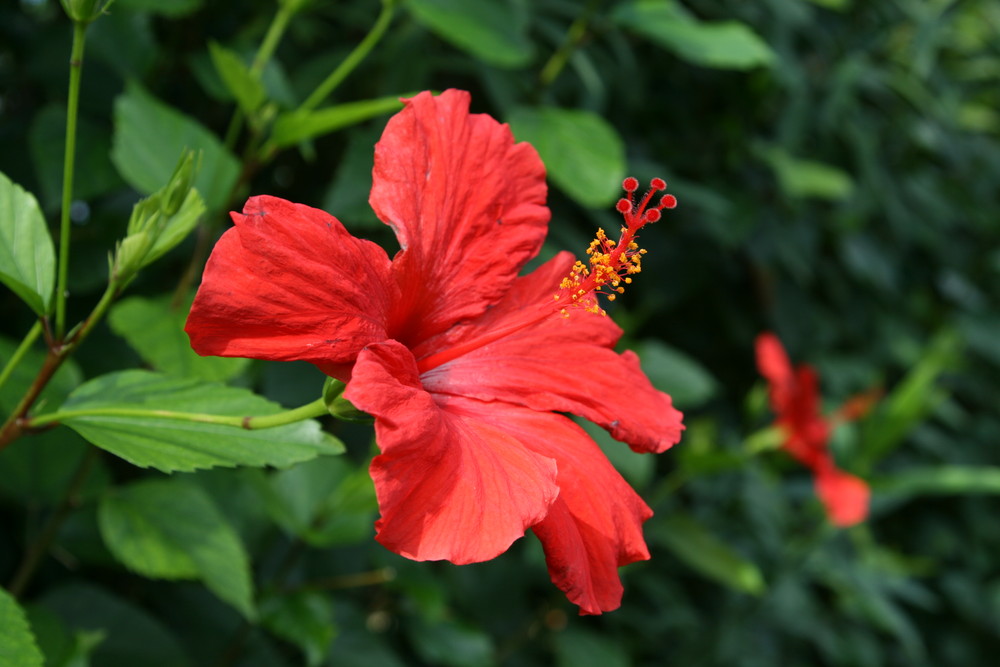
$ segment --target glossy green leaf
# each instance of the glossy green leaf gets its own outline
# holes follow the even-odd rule
[[[847,199],[854,191],[854,183],[850,176],[840,169],[820,162],[795,158],[779,147],[772,147],[763,150],[762,155],[773,170],[780,186],[787,196],[801,198],[811,197],[835,201]]]
[[[702,365],[686,354],[655,339],[650,339],[642,342],[637,351],[643,370],[656,388],[670,395],[675,405],[683,410],[698,407],[715,396],[719,387],[715,379]]]
[[[0,281],[13,291],[40,316],[47,315],[52,305],[55,280],[55,255],[53,243],[38,203],[34,196],[13,182],[0,171]]]
[[[544,108],[518,108],[510,117],[508,121],[518,141],[527,141],[535,147],[545,164],[549,176],[563,191],[582,205],[597,208],[609,205],[619,196],[625,173],[625,158],[624,145],[616,130],[599,116],[590,111]]]
[[[62,422],[96,445],[140,467],[152,467],[167,472],[192,470],[217,466],[285,466],[324,454],[339,454],[344,450],[341,443],[322,431],[318,422],[307,420],[268,429],[248,430],[232,426],[153,417],[92,415],[67,417]],[[149,371],[131,370],[107,374],[91,380],[74,391],[60,410],[127,409],[162,410],[236,416],[268,415],[281,411],[281,407],[247,390],[194,380],[174,378]]]
[[[146,577],[166,579],[199,579],[220,598],[232,605],[250,620],[254,617],[253,590],[248,557],[236,533],[203,490],[187,481],[178,478],[165,480],[148,480],[121,487],[103,498],[97,513],[102,537],[109,550],[128,568]]]
[[[406,5],[417,20],[447,41],[486,63],[504,68],[518,68],[529,64],[533,54],[532,43],[528,37],[526,27],[527,21],[517,5],[507,0],[479,0],[472,2],[461,0],[406,0]]]
[[[294,111],[279,115],[273,126],[271,141],[278,146],[287,146],[318,137],[337,130],[354,125],[378,116],[400,110],[403,106],[399,96],[389,96],[381,98],[345,103],[314,111]]]
[[[650,39],[692,64],[723,69],[748,69],[769,64],[775,60],[775,53],[748,25],[735,21],[706,22],[699,20],[673,0],[636,0],[619,6],[614,10],[613,15],[618,23]]]
[[[187,148],[200,152],[201,165],[195,185],[204,198],[209,210],[218,211],[225,205],[238,176],[240,168],[239,162],[222,144],[215,135],[191,118],[156,99],[136,84],[129,84],[125,93],[116,99],[112,159],[122,177],[140,193],[149,194],[159,190],[172,176],[182,149]]]
[[[181,378],[196,378],[212,381],[226,381],[238,375],[249,365],[249,360],[240,358],[202,357],[193,351],[184,327],[193,297],[186,298],[176,307],[171,307],[172,296],[167,295],[153,298],[129,297],[116,304],[109,313],[108,322],[113,331],[124,338],[154,370]]]
[[[44,663],[44,659],[37,645],[24,612],[13,597],[5,589],[0,588],[0,667],[41,667]]]
[[[259,78],[255,77],[239,55],[213,41],[209,45],[210,56],[218,74],[228,90],[233,96],[244,113],[250,116],[266,99],[266,91],[263,84]]]
[[[755,564],[739,555],[692,518],[681,514],[673,514],[657,521],[649,528],[649,539],[669,549],[682,561],[697,572],[734,590],[759,596],[767,588],[760,571]]]
[[[331,602],[323,593],[304,591],[285,595],[275,595],[267,597],[261,604],[260,613],[262,625],[276,635],[298,646],[303,651],[308,667],[315,667],[321,664],[328,653],[336,633]]]

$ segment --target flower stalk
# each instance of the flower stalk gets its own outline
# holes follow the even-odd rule
[[[72,201],[78,109],[87,23],[82,21],[74,21],[73,38],[70,62],[70,73],[68,93],[66,133],[61,208],[59,252],[55,312],[55,336],[57,340],[61,339],[65,331],[65,304],[66,300],[70,243],[70,212]]]

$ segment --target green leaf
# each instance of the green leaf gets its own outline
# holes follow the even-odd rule
[[[835,201],[847,199],[853,192],[854,184],[849,175],[842,170],[820,162],[795,158],[779,147],[769,147],[761,151],[762,158],[771,166],[781,188],[789,197],[802,198],[811,197]]]
[[[188,148],[201,152],[201,167],[194,185],[204,197],[209,210],[217,211],[223,208],[239,174],[240,164],[213,134],[194,120],[154,98],[136,84],[129,84],[125,93],[116,99],[112,159],[122,177],[139,192],[148,195],[158,190],[171,179],[182,150]]]
[[[277,117],[272,130],[271,142],[280,147],[292,145],[347,127],[357,124],[377,116],[397,111],[403,106],[399,96],[389,96],[381,98],[346,103],[314,111],[295,111],[282,114]]]
[[[40,316],[48,314],[51,308],[55,282],[55,256],[53,243],[38,203],[34,196],[13,182],[0,171],[0,281],[6,285]]]
[[[960,349],[960,341],[953,332],[945,331],[934,338],[919,361],[893,390],[878,404],[870,417],[863,422],[860,440],[864,444],[858,455],[868,467],[880,460],[901,444],[910,431],[934,409],[946,396],[936,383],[941,374],[955,365]]]
[[[680,560],[699,573],[734,590],[755,595],[763,593],[766,586],[760,571],[755,564],[745,559],[709,532],[692,518],[681,514],[676,514],[652,523],[649,529],[650,539],[672,551]]]
[[[719,386],[715,379],[702,365],[686,354],[655,339],[649,339],[642,342],[637,349],[643,370],[656,388],[669,394],[677,406],[682,409],[690,409],[702,405],[717,394]]]
[[[24,612],[13,597],[0,587],[0,667],[42,667],[44,659],[29,625]]]
[[[126,9],[152,12],[175,18],[187,15],[194,12],[202,6],[204,0],[116,0],[114,9]]]
[[[908,469],[896,474],[879,478],[871,483],[879,494],[889,494],[906,497],[922,495],[981,494],[1000,494],[1000,467],[983,466],[979,467],[952,465]]]
[[[625,172],[625,156],[624,143],[614,128],[600,117],[588,111],[547,108],[519,108],[507,119],[518,140],[530,142],[539,153],[552,180],[571,197],[584,206],[599,208],[611,204],[619,195]]]
[[[599,633],[576,627],[569,627],[564,631],[555,634],[556,667],[628,667],[631,663],[625,649],[617,640]]]
[[[114,306],[109,313],[108,322],[113,331],[124,338],[153,369],[182,378],[197,378],[210,381],[226,381],[238,375],[249,365],[249,360],[240,358],[203,357],[194,352],[184,328],[193,297],[186,299],[177,307],[171,307],[172,296],[166,295],[154,298],[132,297],[123,300]]]
[[[489,635],[480,629],[452,620],[448,620],[432,623],[423,617],[417,616],[409,627],[409,637],[417,652],[426,663],[451,667],[477,667],[494,662],[494,648]]]
[[[321,457],[271,475],[269,487],[262,490],[266,509],[274,521],[290,533],[317,547],[356,543],[371,539],[373,532],[373,522],[377,507],[373,484],[366,468],[354,466],[346,459],[338,457]]]
[[[236,100],[243,112],[249,116],[266,100],[266,91],[261,80],[252,74],[239,55],[213,41],[209,41],[209,48],[211,59],[219,75],[226,87]]]
[[[91,415],[67,417],[62,422],[96,445],[140,467],[153,467],[165,472],[186,471],[217,466],[285,466],[324,454],[339,454],[344,450],[341,443],[321,430],[318,421],[308,420],[268,429],[249,430],[223,425],[152,417]],[[273,414],[282,410],[280,406],[249,391],[197,380],[177,379],[143,370],[128,370],[108,374],[91,380],[73,392],[60,410],[129,409],[162,410],[236,416],[253,416]]]
[[[465,0],[407,0],[407,6],[418,21],[452,44],[484,62],[503,68],[518,68],[529,64],[533,54],[532,43],[527,34],[526,19],[513,3],[503,0],[478,0],[472,3]]]
[[[809,2],[828,9],[839,11],[844,11],[850,7],[852,3],[852,0],[808,0]]]
[[[319,593],[306,591],[285,595],[277,595],[266,598],[261,604],[260,612],[262,625],[276,635],[298,646],[303,651],[308,667],[315,667],[321,664],[328,653],[336,632],[330,599],[325,595]]]
[[[56,615],[76,636],[76,651],[81,662],[63,663],[63,667],[82,667],[91,651],[90,662],[94,667],[176,667],[190,664],[180,643],[164,625],[141,607],[119,598],[96,586],[84,583],[70,583],[48,589],[38,603],[40,608]],[[95,638],[104,637],[96,649],[93,645]]]
[[[710,22],[700,21],[681,6],[672,0],[638,0],[620,6],[613,11],[613,18],[622,25],[649,38],[692,64],[714,68],[743,70],[770,64],[775,58],[774,52],[750,27],[738,21]]]
[[[221,599],[234,606],[248,619],[254,619],[253,590],[248,556],[236,533],[203,490],[183,479],[145,481],[118,488],[103,498],[98,511],[98,519],[102,538],[113,555],[128,568],[146,577],[172,580],[183,579],[199,579]]]

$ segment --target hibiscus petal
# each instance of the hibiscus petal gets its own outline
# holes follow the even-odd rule
[[[668,395],[655,389],[641,369],[636,355],[629,350],[619,356],[612,348],[622,332],[609,318],[571,307],[564,318],[552,305],[558,281],[572,262],[564,256],[558,256],[534,272],[519,279],[509,296],[480,318],[460,328],[446,340],[438,337],[420,349],[426,353],[433,343],[462,350],[462,355],[424,372],[422,378],[428,390],[439,393],[508,402],[541,411],[570,412],[604,426],[614,437],[640,452],[662,452],[680,440],[682,414],[674,408]]]
[[[561,415],[539,412],[514,406],[468,402],[462,406],[468,411],[494,412],[493,418],[502,421],[505,430],[538,454],[555,460],[558,468],[559,495],[544,519],[532,528],[542,542],[552,580],[580,610],[580,614],[598,614],[615,609],[620,605],[623,590],[617,567],[640,560],[646,560],[650,557],[642,533],[642,523],[653,515],[651,510],[610,464],[601,450],[580,427]]]
[[[412,354],[395,340],[369,346],[360,354],[344,396],[357,407],[375,416],[376,441],[382,453],[374,459],[370,468],[382,516],[376,523],[378,541],[394,552],[415,560],[446,560],[460,564],[489,560],[504,551],[531,526],[541,520],[558,494],[555,461],[531,452],[504,430],[501,420],[488,410],[479,415],[452,412],[447,402],[440,404],[422,388]]]
[[[772,333],[767,332],[761,334],[756,338],[755,345],[756,359],[759,372],[769,383],[771,406],[775,413],[781,413],[787,410],[795,388],[795,377],[790,360],[780,340]]]
[[[550,212],[545,206],[546,190],[544,166],[533,147],[525,143],[515,145],[509,128],[486,115],[468,113],[470,97],[465,91],[449,90],[436,97],[424,92],[407,101],[407,107],[391,119],[376,147],[370,203],[380,219],[393,227],[404,250],[395,258],[393,268],[404,296],[395,315],[391,337],[413,345],[462,319],[479,315],[508,289],[524,264],[537,254],[546,233]]]
[[[277,360],[304,360],[319,364],[350,363],[365,344],[386,338],[387,314],[397,289],[389,271],[389,260],[384,251],[375,244],[352,237],[336,218],[320,210],[267,195],[249,198],[242,214],[232,213],[235,226],[225,232],[213,250],[186,325],[193,349],[201,355],[233,356]]]
[[[830,521],[840,527],[846,527],[859,523],[867,517],[870,498],[870,490],[866,482],[855,476],[843,472],[831,466],[818,471],[815,478],[816,493],[824,504]]]

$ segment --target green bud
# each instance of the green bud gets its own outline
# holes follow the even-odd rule
[[[331,415],[340,420],[345,421],[365,423],[370,423],[374,420],[370,415],[359,410],[343,397],[342,393],[346,385],[342,382],[333,378],[327,378],[323,391],[323,398]]]
[[[144,261],[155,241],[151,234],[141,231],[125,238],[117,247],[112,270],[112,278],[123,283],[128,281],[145,265]]]
[[[198,170],[198,165],[196,165],[195,152],[190,150],[183,151],[176,167],[167,185],[159,191],[162,195],[161,205],[160,209],[165,218],[170,218],[179,210],[193,185],[195,175]]]
[[[141,200],[134,205],[127,227],[127,234],[132,234],[145,231],[156,223],[161,211],[161,194],[157,192]]]
[[[67,15],[76,23],[81,23],[88,24],[98,18],[112,4],[113,0],[61,0],[61,3]]]

